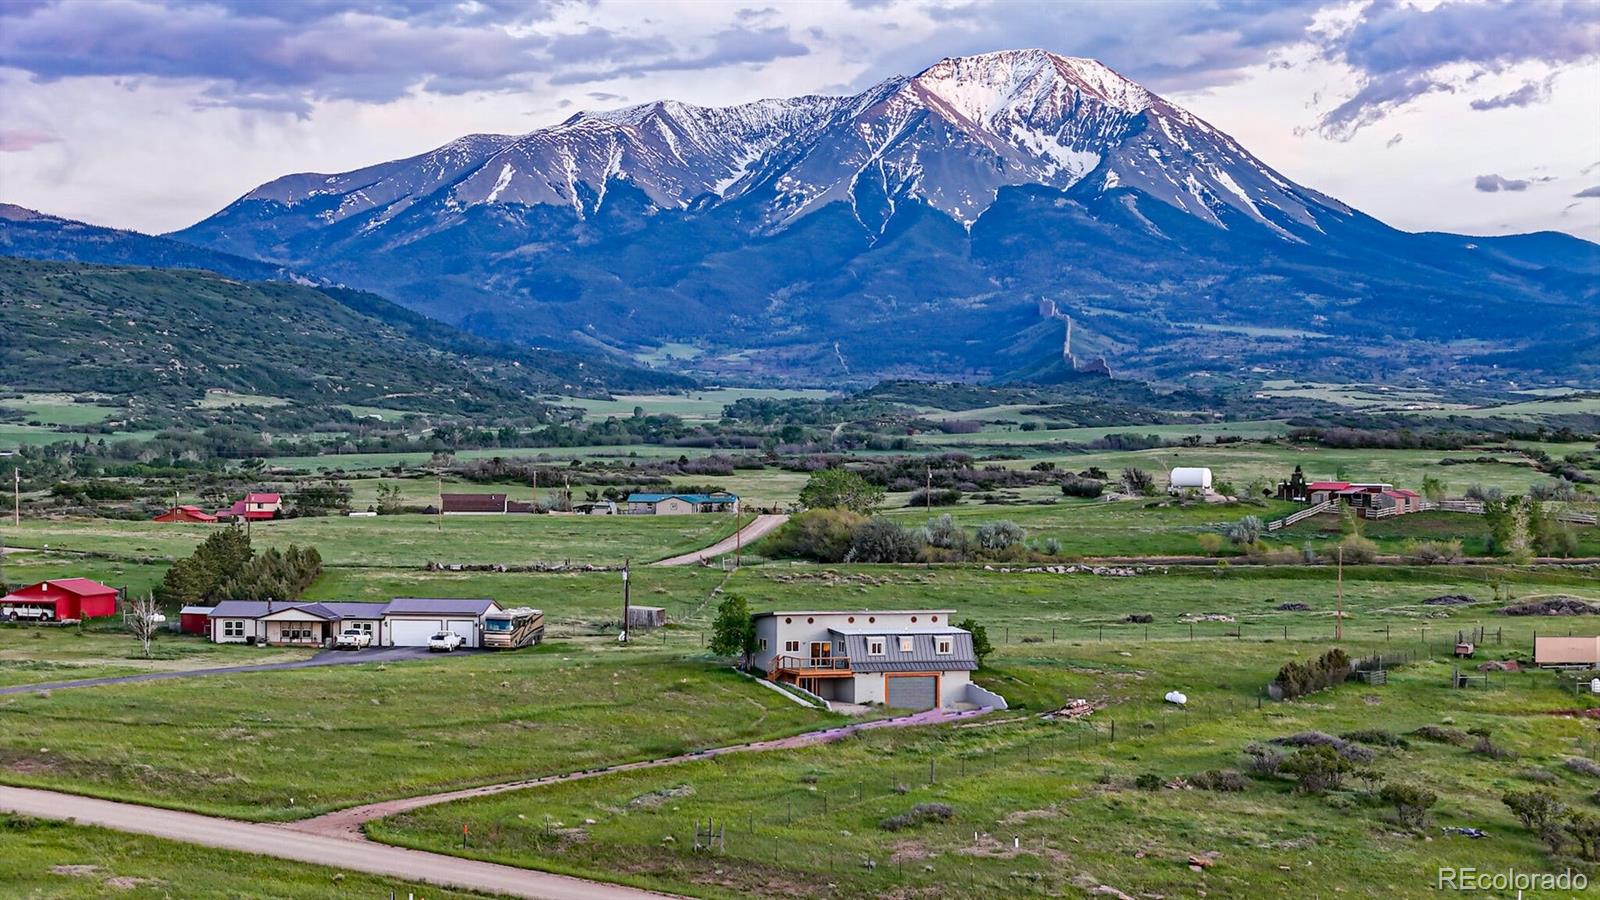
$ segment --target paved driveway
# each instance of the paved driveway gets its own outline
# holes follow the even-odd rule
[[[654,566],[674,566],[697,565],[704,561],[735,552],[740,545],[748,545],[785,523],[790,516],[779,514],[761,514],[737,533],[706,548],[655,562]]]
[[[364,663],[383,663],[417,659],[433,656],[469,654],[488,651],[473,649],[461,649],[452,654],[432,654],[424,647],[380,647],[356,651],[342,650],[324,650],[309,659],[284,662],[153,672],[130,675],[58,681],[0,687],[0,696],[89,687],[212,675],[309,668],[343,664]]]

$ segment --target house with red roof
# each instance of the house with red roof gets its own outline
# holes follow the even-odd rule
[[[282,499],[279,493],[247,493],[243,500],[237,501],[230,507],[218,511],[217,518],[236,521],[255,520],[268,520],[278,518],[282,513]]]
[[[171,508],[153,518],[154,522],[173,523],[217,523],[218,517],[205,512],[196,506],[188,505],[179,505]]]
[[[86,578],[68,578],[43,581],[20,589],[0,598],[0,615],[9,620],[30,619],[45,621],[68,621],[115,615],[118,590]]]

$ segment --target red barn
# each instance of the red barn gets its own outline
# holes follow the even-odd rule
[[[45,581],[23,588],[0,599],[0,607],[10,608],[7,613],[9,618],[30,617],[19,613],[18,607],[49,612],[48,618],[56,621],[81,619],[114,615],[116,610],[117,589],[83,578],[70,578]]]
[[[190,505],[182,505],[173,507],[165,512],[154,517],[153,522],[216,523],[217,517],[205,512],[198,507]]]

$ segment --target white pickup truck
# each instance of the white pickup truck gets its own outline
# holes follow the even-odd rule
[[[372,636],[370,632],[359,629],[345,629],[336,637],[334,645],[336,649],[353,649],[357,650],[370,647],[372,642]]]
[[[13,622],[21,620],[29,620],[46,622],[52,621],[54,617],[53,610],[40,607],[21,605],[6,605],[0,607],[0,618]]]

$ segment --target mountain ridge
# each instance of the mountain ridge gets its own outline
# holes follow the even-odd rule
[[[988,378],[1037,369],[1060,351],[1060,324],[1037,316],[1038,302],[1049,298],[1076,321],[1082,356],[1106,355],[1117,369],[1157,378],[1275,373],[1298,377],[1357,370],[1365,377],[1490,377],[1496,353],[1538,360],[1526,351],[1551,334],[1600,338],[1583,249],[1543,242],[1537,266],[1502,240],[1491,254],[1451,239],[1403,233],[1277,172],[1219,129],[1094,61],[1023,49],[952,58],[845,97],[811,95],[714,108],[668,100],[588,113],[521,135],[472,135],[416,156],[334,174],[303,173],[272,180],[174,238],[367,287],[479,333],[652,357],[667,344],[691,344],[697,355],[683,365],[714,378],[825,382],[883,377]],[[1194,325],[1265,330],[1271,338],[1195,340]],[[1333,329],[1375,337],[1323,346],[1282,336]],[[1571,378],[1574,369],[1561,364],[1538,377]]]

